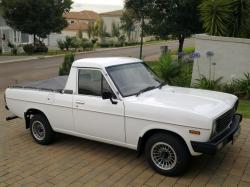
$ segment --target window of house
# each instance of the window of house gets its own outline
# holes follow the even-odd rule
[[[103,92],[109,92],[113,93],[108,83],[99,70],[93,70],[81,69],[80,71],[79,69],[78,84],[78,93],[84,95],[101,96]]]

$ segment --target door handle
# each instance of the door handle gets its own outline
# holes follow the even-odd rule
[[[76,104],[83,105],[86,103],[83,101],[76,101]]]

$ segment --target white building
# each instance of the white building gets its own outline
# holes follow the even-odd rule
[[[121,19],[124,10],[117,10],[115,11],[107,12],[99,14],[101,18],[104,22],[105,26],[106,24],[107,31],[110,35],[112,32],[112,24],[115,23],[117,25],[121,26]],[[134,27],[131,34],[131,40],[139,40],[141,31],[140,24],[141,23],[135,23]]]

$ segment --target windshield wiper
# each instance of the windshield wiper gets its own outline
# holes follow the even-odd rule
[[[164,86],[168,84],[165,82],[161,82],[159,86],[156,88],[162,89],[163,85]]]
[[[137,96],[139,96],[141,93],[152,90],[153,89],[158,88],[155,86],[149,86],[151,87],[147,87],[139,91],[136,95]]]

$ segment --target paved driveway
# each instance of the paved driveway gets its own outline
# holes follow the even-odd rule
[[[30,135],[29,130],[25,130],[23,120],[16,120],[9,122],[3,121],[6,113],[3,108],[3,103],[2,94],[0,94],[0,187],[5,186],[97,186],[103,187],[110,186],[159,186],[163,187],[168,186],[227,186],[250,186],[250,120],[243,120],[242,127],[242,132],[236,143],[232,146],[228,146],[221,152],[214,156],[203,156],[192,159],[190,168],[184,176],[180,177],[167,177],[159,175],[150,169],[143,156],[137,158],[136,152],[126,149],[73,137],[65,135],[58,135],[55,144],[48,146],[42,146],[35,143]]]

